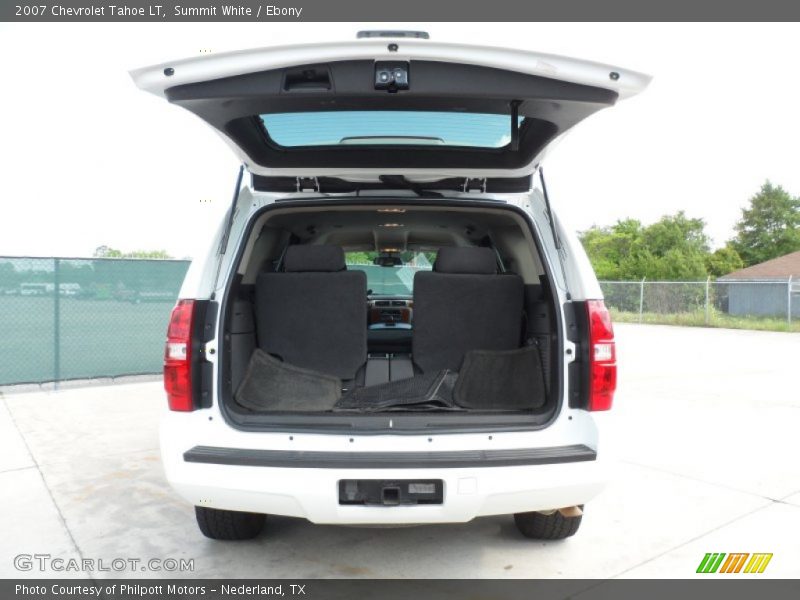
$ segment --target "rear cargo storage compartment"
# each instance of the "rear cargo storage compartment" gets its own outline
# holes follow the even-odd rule
[[[497,202],[358,198],[357,205],[344,199],[271,204],[253,217],[223,304],[222,323],[223,341],[219,395],[225,416],[233,426],[249,429],[386,430],[524,428],[545,426],[556,414],[561,384],[557,311],[546,264],[527,216],[521,210]],[[411,501],[407,492],[399,493],[397,502]]]

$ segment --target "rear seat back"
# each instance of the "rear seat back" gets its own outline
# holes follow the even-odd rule
[[[255,310],[259,348],[293,365],[338,377],[343,380],[353,380],[367,359],[367,281],[364,271],[347,271],[342,247],[326,245],[293,245],[288,248],[284,256],[284,272],[263,272],[257,277],[255,297]]]
[[[508,350],[520,347],[524,289],[522,278],[514,274],[498,274],[496,257],[492,249],[480,247],[441,247],[431,272],[418,271],[414,277],[414,325],[412,343],[412,354],[414,362],[424,373],[444,369],[459,370],[466,353],[471,350]]]

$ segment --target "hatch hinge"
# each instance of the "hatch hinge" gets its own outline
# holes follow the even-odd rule
[[[466,193],[486,193],[487,187],[487,178],[465,178],[463,186],[463,191]]]
[[[297,176],[296,179],[296,190],[299,194],[300,192],[307,193],[320,193],[320,187],[319,182],[317,177],[301,177]]]

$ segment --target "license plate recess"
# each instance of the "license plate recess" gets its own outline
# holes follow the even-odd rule
[[[407,479],[393,480],[364,480],[348,479],[338,481],[340,505],[397,506],[443,504],[443,481],[434,479],[418,480]]]

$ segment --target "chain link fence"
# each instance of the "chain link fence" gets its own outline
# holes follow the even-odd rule
[[[600,281],[607,306],[617,313],[622,320],[644,322],[657,322],[714,325],[734,324],[738,321],[781,321],[790,326],[800,321],[800,281],[789,278],[776,280],[732,280],[728,279],[696,281]]]
[[[167,260],[0,257],[0,321],[2,328],[0,347],[0,385],[35,383],[160,372],[166,325],[190,261]],[[697,325],[745,326],[749,323],[782,322],[795,329],[800,321],[800,281],[790,279],[761,281],[743,280],[693,281],[687,282],[601,281],[607,304],[619,320]],[[359,268],[375,271],[375,278],[392,276],[391,281],[378,280],[386,285],[407,289],[400,270],[365,265]]]
[[[4,325],[0,347],[0,385],[33,383],[160,372],[162,367],[163,347],[168,319],[190,261],[59,258],[0,257],[0,321]]]

